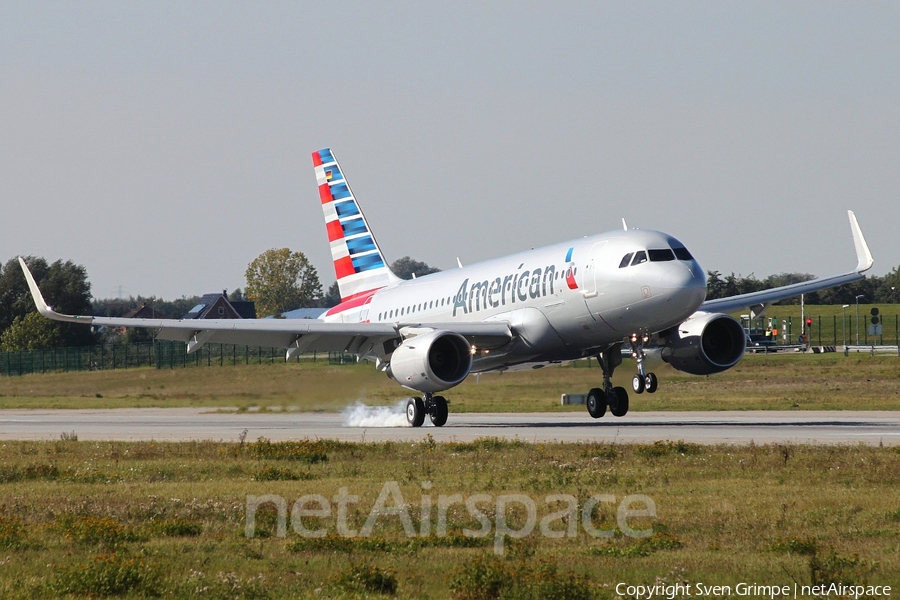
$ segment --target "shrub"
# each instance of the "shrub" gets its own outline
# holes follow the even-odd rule
[[[682,542],[670,534],[657,531],[651,537],[639,539],[623,547],[613,546],[607,546],[591,549],[592,553],[598,555],[629,558],[634,557],[644,557],[654,553],[660,550],[673,550],[681,548],[683,546]]]
[[[788,539],[783,539],[776,542],[772,545],[772,550],[779,553],[805,555],[815,555],[817,551],[817,544],[815,540],[804,538],[792,538]]]
[[[105,554],[96,557],[87,564],[60,570],[55,576],[51,584],[53,591],[60,595],[67,594],[86,596],[120,596],[135,592],[151,595],[158,595],[158,575],[152,567],[138,558],[129,558],[116,554]]]
[[[313,464],[327,461],[327,451],[329,446],[326,442],[317,440],[304,440],[277,442],[272,442],[262,437],[249,446],[251,455],[260,459],[295,460]]]
[[[867,573],[873,570],[875,566],[855,555],[851,557],[842,556],[832,549],[825,556],[813,555],[809,561],[811,583],[815,585],[826,584],[839,584],[852,585],[865,583]]]
[[[296,473],[288,469],[283,469],[271,466],[268,466],[257,472],[251,479],[257,481],[286,481],[307,480],[314,479],[313,475],[306,473]]]
[[[152,522],[147,526],[151,533],[168,537],[194,537],[198,536],[202,533],[203,529],[202,525],[181,517],[173,518]]]
[[[19,519],[0,516],[0,549],[15,549],[23,546],[24,534],[24,525]]]
[[[593,596],[590,585],[585,577],[568,573],[561,574],[554,563],[542,561],[533,566],[523,562],[513,563],[491,555],[483,555],[468,562],[453,572],[451,576],[450,587],[453,597],[459,600],[494,600],[502,598],[506,600],[585,600]]]
[[[397,578],[393,571],[367,563],[362,565],[352,566],[334,577],[331,582],[337,587],[352,592],[365,592],[389,595],[395,595],[397,591]]]
[[[640,456],[647,458],[660,458],[670,454],[683,455],[695,455],[700,454],[704,451],[701,445],[680,440],[675,442],[659,440],[651,444],[640,444],[635,446],[635,452]]]
[[[101,544],[107,546],[115,546],[125,542],[135,540],[136,536],[121,523],[109,517],[85,516],[66,516],[59,520],[56,527],[67,538],[77,543],[86,545]]]

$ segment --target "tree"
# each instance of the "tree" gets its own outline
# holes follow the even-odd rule
[[[90,287],[85,268],[70,261],[58,260],[49,265],[44,258],[30,256],[25,259],[48,304],[59,312],[70,314],[88,314],[91,309],[91,298]],[[5,331],[13,325],[17,317],[24,320],[27,315],[36,310],[29,290],[17,258],[12,258],[5,264],[0,275],[0,331]],[[97,337],[88,326],[70,323],[50,322],[57,329],[58,335],[51,338],[56,346],[76,346],[96,344]]]
[[[41,315],[36,311],[31,311],[24,317],[16,316],[11,326],[6,329],[0,337],[0,351],[7,352],[13,352],[58,347],[63,346],[59,323],[46,318]]]
[[[302,252],[293,252],[288,248],[266,250],[249,264],[245,274],[247,282],[245,296],[256,303],[257,313],[261,315],[279,315],[284,312],[311,305],[323,294],[316,270]]]
[[[391,266],[392,272],[402,279],[412,279],[414,275],[418,277],[438,272],[440,269],[432,267],[423,262],[417,261],[408,256],[406,256],[394,261]]]
[[[341,303],[341,298],[337,281],[335,281],[327,290],[322,302],[322,308],[330,308],[336,306]]]
[[[721,277],[721,274],[717,271],[707,271],[707,294],[706,298],[709,300],[721,298],[725,296],[724,289],[725,291],[725,284]]]

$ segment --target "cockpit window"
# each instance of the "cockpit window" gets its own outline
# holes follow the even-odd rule
[[[630,263],[633,255],[633,253],[627,253],[622,259],[620,263],[619,268],[623,268],[628,267]]]
[[[676,259],[672,250],[668,248],[664,249],[650,249],[648,252],[650,261],[653,262],[672,261]]]
[[[673,249],[676,256],[678,260],[688,261],[693,260],[693,257],[689,251],[684,247],[674,247]]]
[[[635,254],[633,259],[631,263],[632,266],[647,262],[647,253],[644,251],[639,251],[635,253]]]

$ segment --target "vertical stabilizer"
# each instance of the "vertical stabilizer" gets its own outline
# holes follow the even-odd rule
[[[331,150],[326,148],[312,153],[312,157],[334,263],[335,273],[342,301],[346,301],[384,287],[399,280],[390,270],[362,212]]]

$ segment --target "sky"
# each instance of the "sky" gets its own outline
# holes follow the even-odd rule
[[[856,263],[846,210],[854,210],[877,262],[871,273],[885,274],[900,264],[896,230],[900,221],[900,3],[892,2],[275,2],[18,2],[5,0],[0,12],[0,261],[26,254],[85,265],[95,298],[144,295],[172,299],[245,286],[246,265],[267,249],[285,247],[307,254],[326,289],[335,279],[310,154],[331,146],[389,263],[405,255],[444,269],[557,242],[628,226],[666,231],[684,242],[705,269],[760,277],[788,271],[827,275],[850,270]]]

